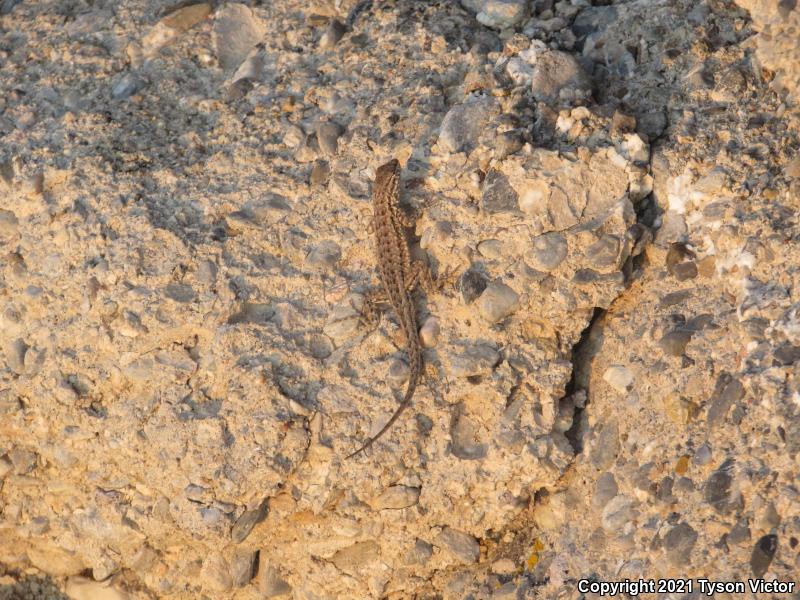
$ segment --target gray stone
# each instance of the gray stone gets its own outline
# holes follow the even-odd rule
[[[404,563],[408,565],[421,564],[425,564],[431,557],[433,553],[433,546],[421,539],[417,538],[414,546],[405,556]]]
[[[608,502],[618,494],[618,487],[613,473],[606,471],[601,474],[596,480],[592,501],[593,506],[597,508],[604,508]]]
[[[727,514],[741,505],[741,497],[737,494],[731,492],[731,485],[733,480],[732,473],[734,462],[732,459],[727,459],[707,480],[704,487],[704,495],[705,501],[713,507],[718,512],[722,514]]]
[[[139,76],[134,73],[126,73],[115,84],[112,89],[112,96],[118,100],[124,100],[130,98],[144,87],[145,83]]]
[[[306,262],[311,266],[319,268],[329,268],[334,266],[340,260],[342,255],[341,248],[334,240],[324,240],[314,245],[311,249],[306,258]]]
[[[588,93],[591,89],[591,80],[577,60],[570,54],[564,52],[548,50],[538,56],[535,63],[531,86],[534,97],[539,101],[552,104],[558,102],[562,96],[578,93]]]
[[[634,506],[634,501],[626,495],[617,495],[607,503],[602,512],[601,522],[603,529],[610,533],[615,533],[619,534],[624,526],[633,519],[635,515]]]
[[[489,214],[498,214],[502,213],[518,215],[522,214],[519,207],[519,198],[517,193],[511,186],[506,176],[496,169],[491,169],[487,174],[483,184],[481,199],[480,204],[482,210]]]
[[[234,543],[241,543],[249,536],[255,526],[266,518],[268,511],[268,501],[263,501],[256,509],[245,511],[236,521],[231,531],[231,538]]]
[[[492,347],[485,344],[478,344],[469,347],[462,353],[451,358],[451,363],[450,374],[454,377],[468,377],[486,375],[490,374],[494,368],[500,361],[501,357],[498,351]]]
[[[613,463],[620,451],[619,432],[619,427],[616,420],[611,420],[598,425],[601,429],[596,436],[592,445],[591,456],[592,463],[596,468],[601,470],[608,469]]]
[[[760,538],[754,547],[751,557],[750,564],[753,575],[758,578],[762,577],[768,570],[776,553],[778,545],[778,539],[777,535],[771,534]]]
[[[25,356],[30,348],[23,339],[16,339],[5,345],[4,352],[7,366],[15,373],[22,375],[25,371]]]
[[[698,536],[697,532],[687,523],[680,523],[669,531],[664,538],[664,545],[669,562],[676,566],[685,566],[691,563],[691,553],[696,543]]]
[[[568,251],[568,246],[566,238],[563,234],[556,232],[548,232],[533,238],[532,247],[527,255],[531,261],[533,267],[545,271],[551,271],[555,269],[563,262],[567,255]]]
[[[251,551],[236,550],[230,560],[230,567],[232,582],[235,587],[244,587],[252,580],[255,574],[255,567],[256,553]]]
[[[481,442],[478,438],[479,426],[468,416],[462,413],[463,408],[459,406],[455,409],[457,412],[457,416],[451,420],[450,435],[451,439],[450,450],[454,456],[462,460],[481,460],[485,458],[488,452],[488,444]]]
[[[273,566],[269,564],[266,552],[261,552],[259,564],[255,582],[258,590],[262,597],[266,599],[291,596],[293,589],[282,577],[280,572]]]
[[[489,323],[496,323],[504,319],[515,312],[519,308],[520,297],[512,288],[500,282],[496,281],[489,284],[477,300],[476,305],[479,312]]]
[[[669,356],[682,356],[692,336],[692,331],[681,328],[676,328],[663,336],[658,343],[661,349]]]
[[[196,299],[197,294],[191,285],[179,282],[170,282],[165,288],[164,292],[167,297],[177,302],[184,303],[192,302]]]
[[[19,222],[17,217],[14,212],[10,211],[11,210],[0,209],[0,240],[8,240],[17,234]]]
[[[524,137],[521,130],[511,130],[498,134],[496,141],[495,152],[495,158],[501,160],[516,153],[523,148],[524,142]]]
[[[708,410],[706,418],[707,424],[709,428],[713,428],[724,422],[727,415],[732,405],[742,399],[745,394],[745,389],[737,378],[732,377],[729,373],[723,371],[718,377],[714,390],[708,402]]]
[[[275,309],[272,304],[252,303],[246,302],[241,305],[240,310],[230,316],[227,321],[228,324],[233,325],[243,323],[265,324],[275,315]]]
[[[747,542],[751,539],[751,532],[746,518],[742,518],[733,526],[728,534],[727,541],[731,544],[737,545],[742,543]]]
[[[7,454],[8,457],[14,468],[15,474],[23,475],[33,471],[37,463],[37,453],[17,446],[11,449]]]
[[[319,47],[324,50],[330,50],[339,42],[346,32],[347,30],[344,24],[337,19],[332,19],[319,41]]]
[[[313,187],[320,187],[327,183],[330,173],[330,168],[329,163],[323,160],[317,160],[315,162],[310,175],[310,185]]]
[[[481,295],[488,285],[488,281],[484,274],[479,271],[472,269],[468,269],[460,277],[458,283],[458,288],[466,305],[469,304]]]
[[[319,122],[316,127],[316,134],[318,143],[321,151],[328,156],[334,156],[338,150],[338,139],[344,133],[344,128],[335,122]]]
[[[463,104],[452,107],[445,116],[442,122],[438,140],[439,144],[446,150],[453,153],[463,151],[471,151],[476,145],[480,135],[488,123],[494,111],[495,105],[493,99],[485,97],[476,97]]]
[[[480,547],[478,541],[471,535],[450,527],[445,527],[437,538],[438,544],[448,550],[464,563],[473,563],[478,562],[480,555]]]
[[[421,489],[419,487],[415,487],[399,485],[394,485],[386,489],[372,504],[372,508],[376,510],[399,509],[408,508],[418,503]]]
[[[527,0],[485,0],[481,9],[476,16],[477,20],[484,25],[496,29],[507,29],[521,22],[527,13]]]
[[[223,70],[231,72],[237,69],[251,51],[261,40],[265,32],[265,28],[258,18],[254,16],[250,8],[242,4],[236,3],[224,4],[217,12],[213,32],[213,41],[219,63]]]
[[[695,253],[683,243],[675,242],[670,245],[666,258],[666,265],[669,272],[677,279],[681,281],[697,277],[698,271],[697,267],[694,261]]]
[[[585,249],[584,254],[594,267],[601,269],[616,266],[620,252],[621,243],[619,238],[616,236],[605,234],[596,242]]]

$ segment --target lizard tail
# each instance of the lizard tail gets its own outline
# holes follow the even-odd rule
[[[410,350],[410,373],[407,388],[403,400],[391,417],[378,433],[372,437],[359,448],[355,451],[347,456],[347,460],[359,454],[367,449],[387,431],[389,430],[410,403],[422,372],[422,354],[420,348],[417,346]]]

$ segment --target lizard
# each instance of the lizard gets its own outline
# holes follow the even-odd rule
[[[417,217],[408,215],[399,205],[401,165],[396,158],[377,168],[373,192],[373,232],[375,239],[375,255],[383,290],[375,295],[386,300],[394,309],[407,342],[407,351],[409,358],[409,378],[403,399],[389,420],[380,431],[347,457],[352,458],[368,448],[392,426],[410,403],[423,372],[422,346],[419,335],[417,318],[412,293],[423,277],[429,277],[426,265],[421,261],[412,261],[405,230],[414,226]]]

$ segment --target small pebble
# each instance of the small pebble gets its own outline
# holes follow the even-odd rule
[[[238,544],[244,541],[250,534],[255,526],[266,518],[269,511],[268,502],[264,501],[256,509],[245,511],[236,521],[231,531],[231,538],[234,543]]]
[[[476,306],[480,314],[490,323],[496,323],[504,319],[515,312],[520,307],[520,297],[512,288],[501,282],[496,281],[489,284],[477,300]]]
[[[471,535],[450,527],[445,527],[437,538],[437,542],[466,564],[478,562],[480,555],[480,547],[478,541]]]
[[[323,240],[312,247],[306,258],[306,262],[311,266],[321,268],[330,268],[336,265],[341,260],[342,254],[341,247],[334,240]]]
[[[344,128],[340,125],[333,122],[328,121],[318,123],[316,129],[317,140],[321,151],[328,156],[335,156],[338,150],[338,140],[344,132]]]
[[[568,246],[567,241],[564,235],[557,232],[550,232],[535,237],[532,242],[532,247],[527,256],[531,261],[533,267],[545,271],[549,272],[555,269],[563,262],[567,255],[568,251]]]
[[[144,81],[134,73],[125,73],[117,82],[112,89],[112,96],[118,100],[124,100],[129,98],[135,94],[145,86]]]
[[[472,269],[468,269],[460,277],[458,283],[458,287],[465,304],[470,304],[481,295],[488,285],[488,281],[484,274],[479,271]]]
[[[432,348],[437,345],[440,335],[441,329],[439,320],[435,317],[428,317],[423,324],[419,331],[420,340],[423,346],[427,348]]]
[[[330,50],[338,43],[347,31],[345,25],[337,19],[332,19],[319,41],[319,47],[324,50]]]
[[[680,281],[691,279],[697,277],[698,271],[696,263],[694,261],[695,253],[683,243],[676,242],[671,244],[666,256],[666,265],[670,274]]]
[[[610,533],[620,533],[623,527],[634,518],[634,501],[626,495],[617,495],[606,504],[602,512],[601,519],[601,523],[604,530]]]
[[[768,570],[776,553],[778,545],[778,539],[777,535],[771,534],[760,538],[753,549],[750,562],[751,570],[754,576],[757,578],[763,577]]]
[[[465,351],[451,358],[451,363],[450,374],[454,377],[470,377],[482,375],[488,375],[499,362],[501,358],[500,354],[493,347],[483,344],[477,344],[467,348]]]
[[[685,566],[691,563],[691,553],[698,539],[698,534],[688,523],[680,523],[670,530],[666,535],[664,539],[664,545],[669,562],[676,566]]]
[[[438,142],[446,151],[453,153],[464,151],[469,151],[475,147],[482,132],[496,110],[495,102],[492,98],[484,97],[473,97],[463,104],[457,105],[451,108],[444,117],[441,124]]]
[[[480,11],[476,14],[477,21],[488,27],[500,30],[511,28],[523,20],[527,11],[527,0],[485,0]]]
[[[682,356],[692,336],[692,331],[685,329],[676,329],[667,333],[660,339],[658,343],[661,349],[669,356]]]
[[[420,494],[420,488],[400,485],[397,485],[388,487],[371,505],[374,510],[387,510],[392,509],[396,510],[410,507],[417,504]]]
[[[317,160],[315,162],[310,175],[310,185],[313,187],[320,187],[326,184],[330,175],[330,168],[329,163],[323,160]]]
[[[429,543],[417,538],[414,546],[405,556],[404,561],[405,565],[423,564],[427,563],[433,554],[433,546]]]
[[[621,394],[626,395],[631,388],[634,381],[633,373],[626,367],[622,365],[613,365],[608,367],[603,375],[603,379],[614,389]]]

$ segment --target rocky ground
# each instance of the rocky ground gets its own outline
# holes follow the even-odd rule
[[[675,587],[642,598],[701,598],[698,580],[800,582],[800,266],[798,208],[800,185],[800,10],[793,1],[520,0],[222,3],[80,0],[0,1],[0,524],[0,598],[146,599],[581,598],[580,581],[695,579],[693,592]],[[402,334],[391,311],[370,326],[359,315],[365,295],[377,282],[370,233],[370,194],[376,168],[394,156],[403,163],[403,200],[420,211],[413,250],[445,284],[417,295],[427,372],[410,411],[366,454],[344,459],[387,422],[409,376]],[[716,598],[800,598],[796,584],[792,593],[719,593]]]

